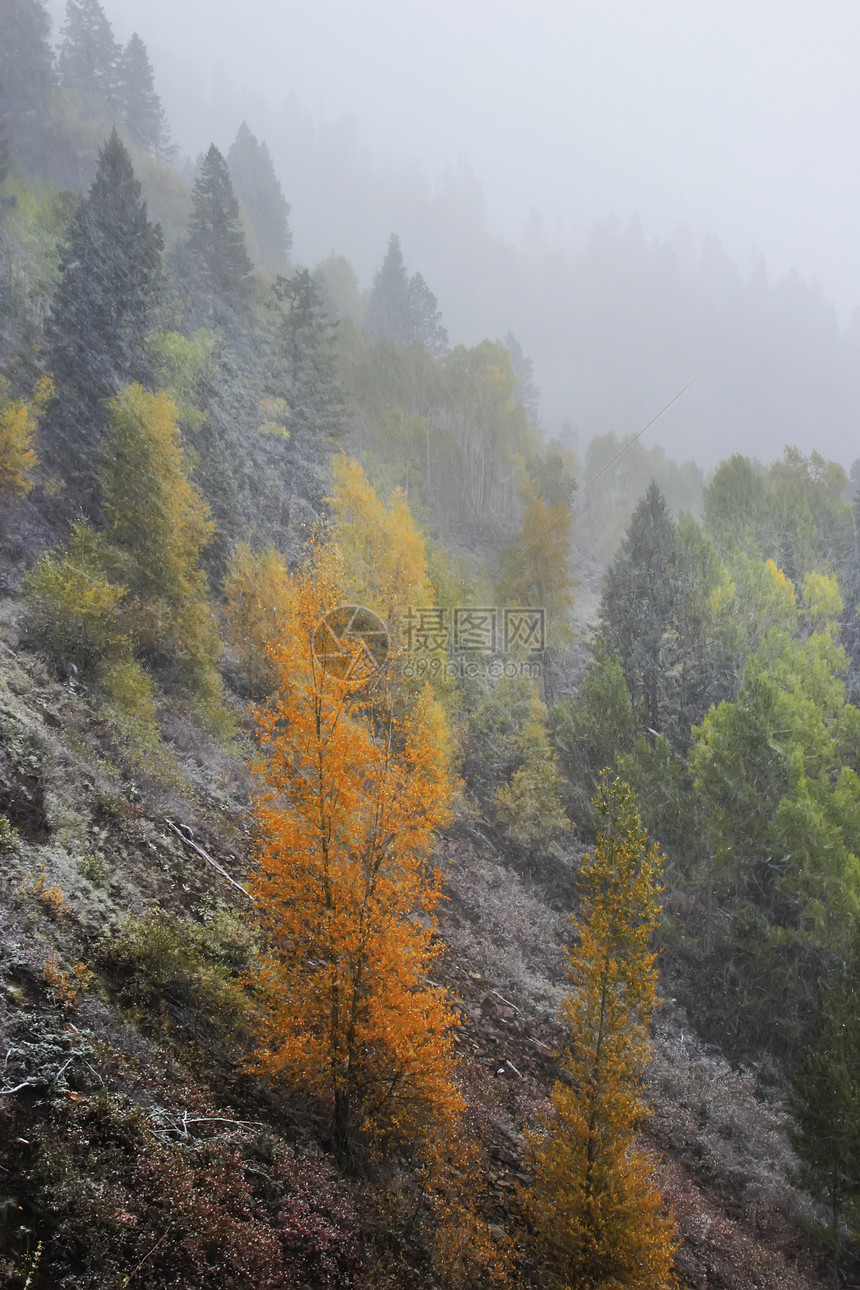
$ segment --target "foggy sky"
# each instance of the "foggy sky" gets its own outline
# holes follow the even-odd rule
[[[191,119],[190,101],[209,99],[218,76],[218,97],[253,121],[255,101],[265,99],[276,109],[291,92],[308,111],[328,123],[347,113],[374,156],[402,156],[418,162],[429,182],[464,156],[483,185],[490,227],[517,240],[535,207],[551,242],[580,236],[596,219],[640,214],[647,234],[667,238],[679,224],[689,223],[696,237],[714,231],[746,272],[756,251],[764,255],[772,279],[794,265],[804,278],[819,280],[844,321],[860,300],[860,170],[856,159],[860,104],[860,6],[849,0],[530,0],[147,0],[102,0],[119,40],[137,30],[148,46],[176,138],[192,154],[211,142],[205,121]],[[300,259],[332,250],[295,247]],[[52,0],[51,11],[61,20],[63,0]],[[239,121],[220,144],[228,147]]]

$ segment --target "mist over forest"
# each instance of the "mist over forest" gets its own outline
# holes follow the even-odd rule
[[[346,256],[366,293],[394,229],[407,259],[432,285],[453,344],[513,333],[533,362],[544,430],[569,439],[580,455],[594,436],[634,434],[694,377],[695,384],[649,433],[648,441],[706,469],[735,450],[769,461],[791,443],[806,453],[814,448],[848,466],[855,457],[860,385],[860,285],[847,217],[858,201],[839,150],[840,112],[849,114],[850,72],[834,49],[841,11],[827,10],[811,28],[803,6],[752,15],[735,6],[684,13],[674,3],[657,5],[650,22],[636,5],[620,4],[603,19],[576,5],[563,18],[552,4],[530,16],[507,4],[489,17],[484,7],[418,6],[298,6],[291,22],[264,5],[248,10],[247,24],[266,32],[264,51],[243,30],[230,45],[230,6],[209,8],[210,34],[195,34],[195,8],[114,1],[104,6],[123,41],[137,26],[154,55],[158,84],[176,139],[190,160],[213,139],[225,154],[243,118],[268,146],[291,211],[295,261],[312,267],[331,254]],[[744,31],[730,56],[723,42]],[[51,6],[59,30],[63,0]],[[608,183],[613,167],[629,182]],[[565,97],[576,106],[564,120]],[[540,165],[546,191],[533,178]],[[744,87],[732,104],[732,84]]]

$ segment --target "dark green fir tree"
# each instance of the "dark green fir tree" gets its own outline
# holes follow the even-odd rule
[[[333,438],[343,429],[344,401],[338,377],[335,346],[336,325],[329,320],[320,288],[307,269],[300,269],[290,278],[278,277],[273,289],[277,304],[271,367],[273,373],[272,394],[286,402],[289,408],[288,421],[291,436],[311,435],[315,441]]]
[[[245,121],[243,122],[228,153],[227,162],[235,193],[247,213],[256,244],[257,257],[261,271],[270,277],[284,272],[288,266],[292,240],[288,219],[290,207],[286,201],[265,141],[258,142]]]
[[[663,680],[662,649],[664,635],[670,623],[676,596],[677,555],[675,529],[669,509],[657,484],[652,482],[633,513],[626,535],[605,577],[601,605],[601,640],[608,654],[618,656],[633,699],[644,701],[646,726],[653,733],[661,733]]]
[[[856,1221],[860,1204],[860,941],[856,942],[852,961],[822,996],[809,1045],[800,1064],[790,1076],[790,1104],[794,1120],[790,1138],[800,1161],[800,1181],[828,1207],[831,1222],[834,1284],[840,1284],[840,1226],[852,1214]]]
[[[160,285],[162,238],[160,227],[151,223],[126,149],[114,129],[99,155],[97,170],[91,189],[74,214],[60,258],[60,280],[46,329],[49,365],[55,381],[55,398],[45,424],[45,439],[41,454],[47,465],[65,482],[70,499],[92,511],[95,505],[94,467],[106,417],[105,401],[130,381],[143,375],[142,344]]]
[[[104,112],[105,108],[116,106],[118,98],[118,69],[120,50],[114,38],[111,26],[98,0],[67,0],[62,42],[59,54],[60,85],[75,94],[90,112]]]
[[[153,71],[144,42],[137,33],[133,33],[118,63],[118,100],[123,122],[132,140],[160,161],[168,161],[175,155],[176,149],[170,142],[170,135],[162,105],[154,86]]]
[[[252,266],[247,250],[238,205],[226,161],[213,143],[202,161],[193,189],[188,248],[198,285],[205,297],[209,323],[228,331],[249,311],[252,286]]]
[[[3,0],[0,4],[0,80],[4,93],[3,102],[11,151],[17,161],[25,167],[44,135],[54,78],[53,57],[49,42],[51,23],[42,0]]]

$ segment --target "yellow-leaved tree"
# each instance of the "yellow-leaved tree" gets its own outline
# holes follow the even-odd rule
[[[442,710],[428,691],[405,711],[396,703],[387,667],[360,681],[349,665],[327,670],[313,648],[322,617],[342,604],[343,569],[336,550],[319,542],[294,580],[289,629],[270,648],[279,688],[259,716],[262,756],[258,778],[259,873],[253,889],[270,950],[261,975],[260,1037],[254,1065],[259,1072],[324,1104],[338,1149],[348,1154],[358,1142],[411,1141],[449,1128],[463,1105],[453,1082],[452,1043],[456,1017],[444,990],[427,982],[428,967],[439,950],[434,940],[434,911],[442,894],[440,873],[433,863],[434,831],[448,819],[452,790],[447,729]],[[341,639],[341,662],[362,641]]]
[[[0,378],[0,498],[24,498],[32,490],[32,476],[37,460],[32,444],[38,421],[53,393],[53,385],[49,378],[42,378],[29,401],[10,398],[8,381]]]
[[[99,472],[105,520],[103,535],[114,577],[128,589],[123,616],[139,651],[215,710],[222,696],[217,664],[220,652],[220,638],[208,594],[208,579],[198,563],[215,530],[202,495],[191,480],[178,425],[179,413],[175,402],[164,390],[152,395],[136,383],[123,388],[108,404],[109,426]]]
[[[277,673],[269,657],[269,646],[287,627],[292,596],[292,582],[283,556],[272,546],[256,553],[245,543],[241,543],[228,563],[224,586],[224,613],[229,639],[245,684],[253,695],[261,697],[271,693],[277,686]]]
[[[400,489],[395,490],[387,506],[377,495],[360,464],[344,454],[339,454],[333,461],[334,488],[331,502],[337,544],[342,554],[347,581],[361,592],[365,604],[384,619],[392,630],[403,621],[410,608],[432,606],[435,595],[429,579],[425,542]]]
[[[631,788],[605,774],[595,804],[601,822],[595,851],[586,858],[581,869],[582,909],[575,921],[576,941],[568,956],[571,989],[562,1006],[569,1037],[562,1063],[565,1078],[556,1083],[552,1096],[554,1114],[532,1138],[534,1185],[524,1198],[545,1268],[544,1284],[569,1290],[660,1290],[674,1285],[673,1262],[678,1243],[675,1224],[652,1178],[648,1158],[636,1143],[636,1133],[646,1117],[642,1083],[650,1055],[648,1029],[656,1004],[657,967],[651,939],[659,918],[663,858],[642,829]]]

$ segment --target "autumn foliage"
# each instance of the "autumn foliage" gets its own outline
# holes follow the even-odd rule
[[[576,942],[568,957],[571,989],[562,1008],[570,1039],[562,1062],[563,1076],[553,1091],[554,1116],[533,1139],[535,1182],[526,1204],[547,1265],[547,1284],[586,1290],[603,1287],[657,1290],[673,1285],[673,1257],[678,1243],[675,1227],[652,1180],[647,1157],[637,1145],[635,1135],[646,1114],[641,1081],[649,1059],[648,1026],[656,1005],[657,960],[649,942],[658,920],[662,855],[648,841],[635,809],[632,791],[624,783],[604,780],[596,804],[601,823],[595,852],[586,858],[580,876],[583,899],[581,916],[575,920]]]
[[[320,545],[295,582],[289,629],[270,652],[280,688],[259,716],[262,757],[256,809],[260,835],[259,872],[254,891],[271,950],[261,979],[264,1000],[256,1068],[265,1076],[318,1099],[326,1108],[339,1149],[349,1152],[358,1141],[418,1139],[434,1125],[448,1124],[462,1105],[452,1083],[452,1034],[456,1021],[444,990],[428,982],[425,975],[435,955],[434,911],[441,897],[441,876],[433,864],[434,831],[448,819],[451,784],[445,751],[448,744],[443,713],[427,693],[408,712],[395,711],[385,667],[363,682],[323,668],[314,652],[314,634],[323,616],[342,602],[340,562],[331,548]]]

